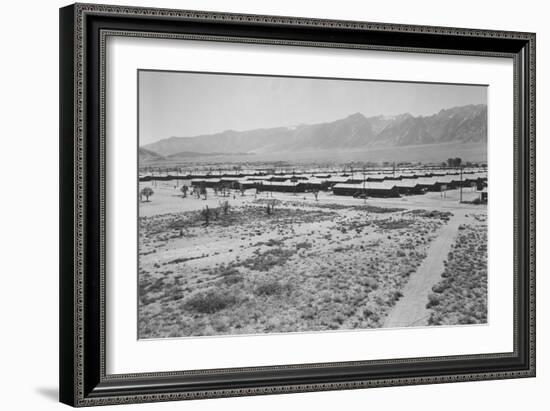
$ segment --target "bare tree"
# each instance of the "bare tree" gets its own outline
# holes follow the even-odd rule
[[[145,196],[147,202],[149,201],[149,197],[151,197],[154,193],[153,189],[150,187],[145,187],[141,190],[140,194],[141,196]]]
[[[447,161],[447,165],[450,167],[460,167],[461,163],[462,163],[462,159],[458,157],[456,158],[449,158]]]
[[[187,197],[188,187],[189,186],[183,185],[182,186],[180,189],[180,190],[182,193],[183,198],[186,198]]]
[[[224,215],[227,215],[230,207],[229,204],[229,203],[226,199],[221,205],[223,212]]]
[[[267,204],[267,214],[270,215],[274,212],[275,208],[275,201],[277,200],[269,200]]]
[[[205,222],[205,224],[203,225],[207,226],[209,225],[210,215],[210,210],[207,204],[204,209],[201,212],[201,214]]]
[[[195,193],[198,200],[200,197],[200,189],[197,187],[195,187]]]
[[[312,192],[314,196],[316,201],[318,201],[319,190],[317,189],[313,189]]]

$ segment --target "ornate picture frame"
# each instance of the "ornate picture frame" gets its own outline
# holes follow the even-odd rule
[[[84,4],[75,4],[60,9],[60,379],[60,401],[73,406],[85,406],[360,388],[530,377],[535,377],[535,34],[531,33],[300,18]],[[456,56],[475,56],[510,59],[513,65],[513,182],[513,251],[513,350],[509,352],[389,359],[384,358],[348,361],[223,368],[191,369],[137,373],[109,374],[106,369],[107,344],[106,261],[109,257],[105,238],[110,221],[106,213],[106,137],[106,93],[108,85],[106,66],[106,43],[108,38],[117,36],[157,39],[185,39],[234,43],[411,53]]]

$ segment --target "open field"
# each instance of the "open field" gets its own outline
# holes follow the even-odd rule
[[[276,193],[232,190],[227,196],[217,196],[208,188],[207,200],[188,195],[185,199],[173,182],[157,182],[151,201],[139,202],[139,338],[146,338],[313,331],[383,327],[399,301],[410,312],[409,300],[424,310],[420,315],[430,318],[429,324],[457,324],[459,316],[445,302],[427,307],[433,286],[442,280],[443,267],[424,285],[421,294],[425,300],[418,303],[418,295],[411,297],[410,283],[430,259],[446,259],[447,253],[437,254],[437,241],[442,236],[452,243],[470,231],[458,227],[478,227],[487,212],[484,205],[458,204],[458,190],[450,190],[443,196],[436,192],[397,198],[370,198],[366,200],[339,196],[323,191],[318,194],[318,200],[310,193]],[[463,199],[468,202],[477,197],[475,190],[463,189]],[[451,286],[447,290],[449,300],[457,298]],[[205,205],[209,208],[207,226],[204,213]],[[472,242],[484,240],[480,236],[471,238]],[[221,206],[226,200],[228,205],[225,211]],[[482,259],[471,264],[484,264]],[[484,282],[479,274],[476,281]],[[448,269],[453,260],[449,257]]]
[[[486,216],[482,214],[475,214],[473,222],[459,226],[459,232],[457,240],[445,261],[445,269],[441,276],[443,277],[432,289],[427,306],[432,311],[428,322],[432,325],[466,324],[487,323],[487,231]]]

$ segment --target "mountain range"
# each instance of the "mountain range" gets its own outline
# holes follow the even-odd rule
[[[408,113],[394,116],[379,116],[367,117],[360,113],[355,113],[344,118],[329,122],[285,127],[266,128],[243,131],[227,130],[219,133],[188,137],[171,137],[140,147],[140,160],[154,160],[155,156],[173,158],[191,157],[195,155],[246,154],[278,153],[324,150],[341,150],[375,148],[384,148],[452,143],[487,143],[487,105],[481,104],[456,107],[441,110],[435,114],[427,116],[414,116]]]

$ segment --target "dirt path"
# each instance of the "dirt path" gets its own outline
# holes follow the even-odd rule
[[[403,291],[403,296],[396,304],[386,319],[383,327],[390,328],[416,326],[422,326],[426,325],[431,311],[425,307],[428,302],[428,295],[432,292],[431,287],[441,280],[441,274],[444,270],[444,263],[450,250],[457,233],[459,224],[464,221],[464,217],[463,213],[455,214],[451,218],[446,225],[442,227],[427,252],[427,256],[409,280]]]

